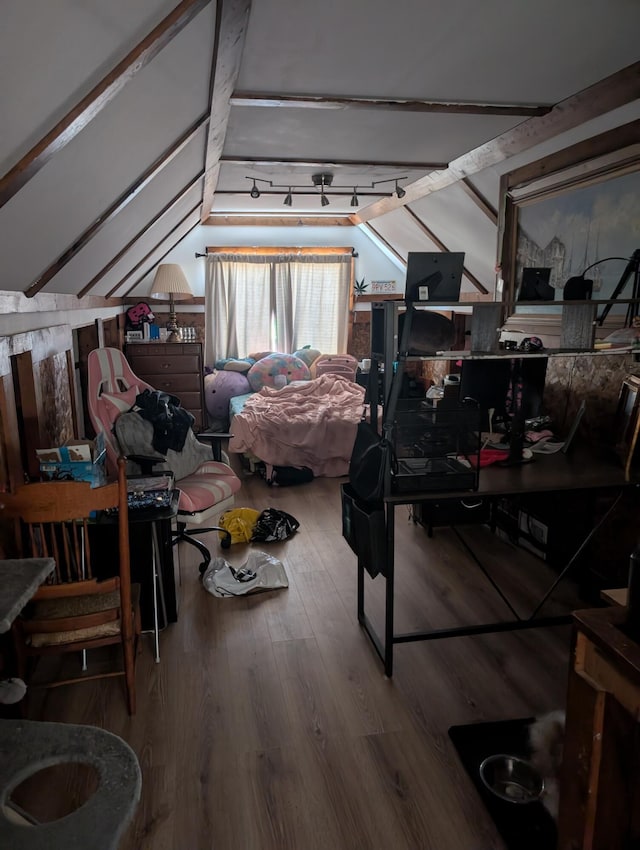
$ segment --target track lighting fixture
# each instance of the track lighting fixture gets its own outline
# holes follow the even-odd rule
[[[292,207],[292,195],[294,189],[299,190],[301,194],[310,194],[319,189],[321,207],[330,205],[329,195],[351,196],[350,207],[357,207],[360,203],[359,195],[366,195],[376,197],[389,197],[394,194],[401,199],[406,195],[406,191],[399,185],[399,180],[408,179],[404,176],[384,179],[359,186],[339,185],[333,183],[333,174],[329,172],[322,172],[311,175],[311,185],[288,184],[276,184],[272,181],[261,178],[246,176],[246,179],[253,181],[250,196],[255,199],[260,197],[261,193],[257,186],[258,182],[266,184],[270,190],[282,190],[287,192],[282,203],[286,206]],[[391,192],[367,191],[362,190],[374,190],[377,185],[385,183],[395,183],[395,189]],[[275,192],[266,192],[271,195]]]

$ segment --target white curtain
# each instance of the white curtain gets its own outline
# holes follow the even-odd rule
[[[218,359],[230,357],[244,357],[251,353],[274,351],[289,353],[308,345],[325,353],[342,353],[346,351],[352,262],[351,255],[250,255],[212,254],[207,259],[205,298],[206,331],[205,336],[205,357],[207,365],[213,366]]]

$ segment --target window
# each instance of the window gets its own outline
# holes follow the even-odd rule
[[[341,353],[346,351],[353,261],[350,249],[276,249],[277,253],[249,249],[242,252],[213,252],[208,254],[205,295],[206,327],[205,357],[208,365],[227,357],[244,357],[251,353],[274,351],[289,353],[308,345],[325,353]]]

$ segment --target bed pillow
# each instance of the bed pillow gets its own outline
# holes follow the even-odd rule
[[[248,372],[247,377],[252,389],[257,392],[266,386],[274,387],[282,381],[281,377],[276,380],[276,376],[285,376],[287,384],[299,380],[309,380],[310,374],[307,365],[299,358],[293,355],[281,354],[270,354],[255,363]]]
[[[136,398],[140,391],[136,384],[122,393],[102,393],[101,397],[105,402],[105,411],[112,425],[120,414],[128,411],[134,406]]]

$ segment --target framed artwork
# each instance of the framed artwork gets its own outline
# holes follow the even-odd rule
[[[547,273],[550,300],[585,300],[628,299],[635,296],[634,287],[638,288],[637,275],[629,274],[629,264],[640,243],[640,121],[635,121],[503,175],[501,182],[501,204],[499,226],[499,263],[504,284],[502,299],[508,303],[507,313],[513,313],[527,272],[537,269]],[[581,276],[588,269],[585,276],[593,285],[574,287],[579,295],[571,295],[567,282],[571,279],[584,282]],[[625,313],[627,305],[622,303],[611,310],[617,315]],[[518,307],[518,312],[535,309]]]
[[[629,375],[623,380],[620,391],[614,426],[615,449],[622,461],[624,466],[626,481],[630,480],[632,471],[637,461],[635,457],[638,444],[638,437],[640,433],[640,377]]]

